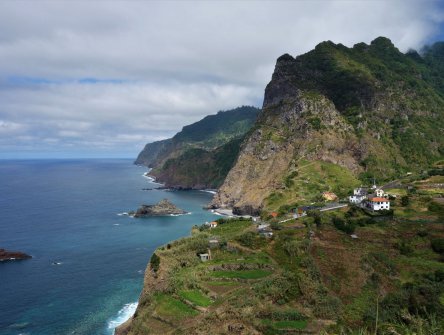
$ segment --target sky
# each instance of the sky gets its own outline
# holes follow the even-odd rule
[[[330,40],[350,47],[359,42],[369,42],[379,36],[387,36],[402,52],[412,48],[419,49],[425,44],[444,39],[444,6],[438,1],[351,1],[115,1],[5,1],[0,1],[0,158],[36,158],[111,157],[134,158],[146,143],[170,137],[186,125],[197,121],[204,116],[243,105],[261,106],[265,87],[271,77],[276,59],[285,52],[295,56],[313,49],[321,41]]]

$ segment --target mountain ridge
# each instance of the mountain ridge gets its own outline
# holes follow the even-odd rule
[[[241,142],[253,124],[260,109],[250,106],[243,106],[227,111],[220,111],[216,114],[207,116],[197,122],[186,126],[172,138],[147,144],[137,158],[135,164],[145,165],[151,168],[150,174],[167,187],[178,189],[195,189],[216,188],[220,186],[237,156]]]
[[[275,209],[266,200],[274,191],[286,197],[287,193],[303,191],[283,185],[291,172],[299,173],[298,164],[303,158],[313,162],[324,162],[333,164],[350,171],[363,182],[373,178],[383,181],[397,177],[411,170],[418,171],[444,156],[444,141],[441,135],[444,129],[444,92],[434,79],[436,75],[435,67],[400,52],[388,38],[378,37],[369,45],[360,42],[351,48],[329,41],[318,44],[315,49],[295,58],[287,54],[278,58],[272,78],[265,91],[263,107],[251,134],[246,140],[237,160],[212,202],[213,207],[233,208],[236,213],[258,215],[263,208]],[[310,202],[315,201],[314,197],[292,197],[294,201]],[[323,180],[306,180],[308,184],[319,185]],[[420,59],[428,59],[428,53]]]

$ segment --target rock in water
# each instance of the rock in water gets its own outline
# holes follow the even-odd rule
[[[158,203],[154,205],[143,205],[138,209],[134,215],[134,217],[162,216],[171,215],[187,214],[187,212],[177,207],[167,199],[163,199]]]
[[[12,251],[8,251],[4,249],[0,249],[0,261],[7,261],[22,260],[32,258],[31,256],[21,252]]]

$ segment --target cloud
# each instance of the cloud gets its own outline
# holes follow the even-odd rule
[[[368,42],[380,35],[389,37],[402,50],[419,47],[433,39],[444,19],[443,11],[436,2],[406,1],[313,1],[177,2],[105,2],[5,1],[0,3],[0,118],[0,153],[32,149],[41,151],[66,150],[78,153],[105,152],[134,156],[145,142],[171,136],[183,126],[219,110],[249,103],[260,106],[265,86],[271,76],[276,58],[286,52],[295,55],[308,51],[321,41],[330,40],[350,46],[361,41]]]

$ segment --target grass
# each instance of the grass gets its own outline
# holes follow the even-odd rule
[[[270,264],[271,262],[270,258],[263,252],[258,253],[249,255],[242,255],[234,254],[217,250],[213,254],[213,259],[205,264],[208,266],[214,264]]]
[[[225,281],[208,281],[205,283],[211,286],[238,286],[239,284],[235,282]]]
[[[263,278],[269,276],[272,272],[266,270],[257,269],[253,270],[249,270],[229,271],[216,271],[212,272],[212,276],[216,278],[227,278],[248,279],[258,279]]]
[[[301,330],[306,328],[307,326],[307,320],[290,320],[274,321],[266,319],[261,321],[263,322],[262,323],[275,329],[281,330],[282,329],[297,329]]]
[[[212,304],[212,300],[203,294],[198,290],[190,290],[186,291],[181,291],[179,292],[179,296],[186,300],[190,301],[192,303],[198,306],[204,307],[208,307]]]
[[[385,191],[390,194],[392,194],[398,196],[402,196],[407,195],[407,191],[406,189],[396,188],[392,188],[390,189],[386,189]]]
[[[211,234],[226,238],[228,239],[233,237],[252,225],[251,221],[245,220],[230,220],[226,222],[221,224],[220,224],[215,228],[211,229]]]
[[[344,197],[355,187],[359,185],[359,182],[353,174],[347,169],[336,164],[319,161],[314,161],[300,160],[297,169],[297,174],[290,180],[285,180],[287,186],[283,191],[272,193],[266,200],[266,210],[276,210],[283,205],[296,203],[300,205],[306,205],[317,200],[322,192],[327,191],[331,191],[340,197]]]
[[[170,318],[179,320],[188,317],[192,317],[200,314],[195,310],[186,304],[166,294],[159,293],[155,295],[155,300],[157,304],[156,308],[156,312],[160,315]]]

